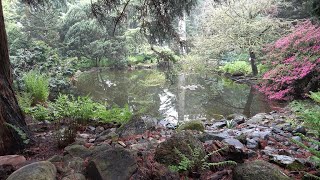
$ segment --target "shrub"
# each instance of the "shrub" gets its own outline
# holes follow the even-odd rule
[[[18,103],[21,108],[23,112],[28,113],[30,108],[32,104],[32,97],[30,93],[26,93],[24,92],[17,95],[17,97]]]
[[[272,68],[263,75],[263,80],[259,85],[259,90],[268,96],[269,99],[278,100],[290,100],[296,97],[305,97],[305,94],[319,88],[320,72],[320,27],[313,24],[309,20],[298,25],[292,33],[278,40],[274,43],[269,45],[265,48],[266,57],[264,63]]]
[[[31,94],[32,100],[32,104],[34,105],[38,103],[42,103],[47,101],[49,94],[49,79],[45,76],[38,73],[34,71],[30,71],[24,76],[24,80],[26,92]]]
[[[248,63],[244,61],[234,61],[236,62],[231,62],[227,63],[222,67],[222,71],[226,73],[235,74],[240,74],[238,73],[246,75],[250,73],[251,73],[251,68],[249,64],[250,63]]]

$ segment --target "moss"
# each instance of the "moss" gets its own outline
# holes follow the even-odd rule
[[[276,180],[287,180],[291,179],[282,172],[275,166],[267,162],[259,160],[256,161],[248,162],[247,162],[236,167],[233,173],[234,180],[271,180],[269,179]]]
[[[304,165],[297,161],[295,161],[291,164],[286,166],[286,170],[287,169],[291,171],[300,171],[304,169],[306,167]]]
[[[205,128],[202,122],[203,121],[197,120],[193,120],[195,121],[190,121],[183,124],[179,126],[177,130],[179,131],[184,130],[195,130],[199,131],[204,132]]]

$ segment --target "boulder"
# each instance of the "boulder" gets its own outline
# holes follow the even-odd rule
[[[205,129],[205,127],[202,121],[198,120],[195,120],[186,122],[185,123],[180,125],[177,130],[179,131],[184,130],[195,130],[203,132]]]
[[[154,118],[153,118],[146,116],[144,117],[134,116],[130,121],[119,128],[118,128],[116,132],[118,133],[120,137],[132,136],[133,135],[142,134],[146,131],[149,130],[154,129],[157,124],[157,120]]]
[[[71,174],[61,179],[64,180],[86,180],[85,176],[83,174],[79,173],[75,173]]]
[[[224,131],[224,132],[219,133],[215,133],[207,132],[201,134],[196,137],[202,142],[213,140],[216,140],[221,141],[225,139],[231,138],[231,137],[228,133]]]
[[[26,158],[24,156],[18,155],[7,155],[5,156],[0,156],[0,166],[3,165],[9,165],[16,166],[18,165],[26,162]]]
[[[67,146],[64,150],[69,154],[74,157],[79,157],[84,159],[92,155],[92,153],[89,149],[82,145],[69,145],[71,146]]]
[[[133,155],[127,150],[123,148],[115,148],[104,151],[101,151],[101,152],[95,155],[89,163],[87,169],[87,176],[89,179],[100,180],[119,180],[130,179],[130,178],[137,169],[137,164],[135,159]]]
[[[19,169],[10,175],[7,180],[55,180],[56,178],[57,171],[56,168],[51,162],[47,161],[40,161],[42,162],[38,162],[27,165]]]
[[[291,179],[282,172],[275,166],[267,162],[259,160],[255,161],[247,162],[243,164],[238,165],[234,170],[233,173],[233,179],[236,180],[287,180]]]
[[[237,124],[241,124],[245,122],[246,118],[246,116],[242,114],[232,114],[227,116],[227,120],[232,120],[236,122]]]
[[[167,166],[172,165],[178,165],[181,160],[181,158],[177,153],[175,149],[179,151],[190,160],[194,159],[193,154],[194,151],[199,151],[199,157],[195,157],[199,160],[203,159],[205,157],[206,153],[202,144],[199,140],[194,137],[191,133],[183,131],[184,132],[179,132],[175,134],[157,147],[155,153],[155,160],[160,163],[167,165]]]

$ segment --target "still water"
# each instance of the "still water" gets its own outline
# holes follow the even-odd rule
[[[132,110],[141,112],[158,118],[163,125],[169,123],[175,125],[179,122],[197,119],[205,119],[210,120],[215,119],[235,113],[239,113],[244,114],[249,117],[261,112],[269,112],[281,106],[275,102],[268,101],[264,96],[259,93],[253,88],[247,85],[236,83],[230,80],[217,75],[181,74],[171,77],[171,81],[168,81],[165,73],[157,70],[114,71],[108,70],[100,70],[98,71],[86,72],[81,75],[76,85],[76,90],[82,95],[90,95],[93,99],[106,102],[110,106],[116,105],[122,107],[128,105]]]

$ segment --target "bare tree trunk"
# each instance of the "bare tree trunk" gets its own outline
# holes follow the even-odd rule
[[[255,63],[256,59],[255,52],[254,54],[253,50],[249,50],[250,60],[252,71],[252,73],[255,77],[258,73],[258,70],[256,64]]]
[[[184,12],[182,16],[183,17],[179,17],[178,27],[179,31],[179,36],[180,50],[180,54],[185,55],[187,54],[186,45],[187,36],[186,27],[186,12]]]
[[[0,155],[6,154],[13,153],[20,150],[24,147],[23,139],[21,135],[25,134],[28,138],[27,130],[27,126],[22,112],[19,106],[12,87],[13,81],[11,71],[11,67],[9,59],[8,46],[3,14],[2,4],[2,0],[0,0]]]

